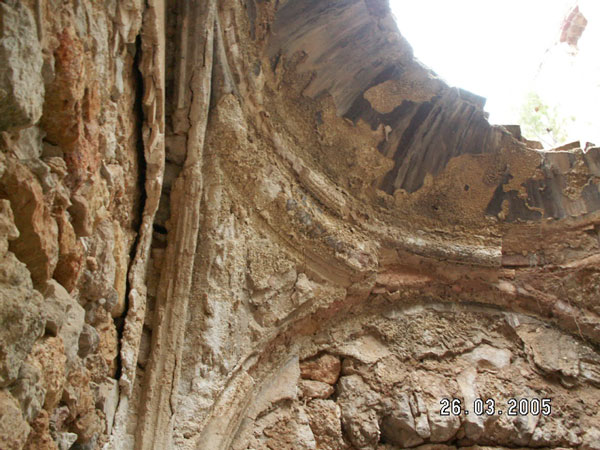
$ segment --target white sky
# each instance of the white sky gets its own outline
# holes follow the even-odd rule
[[[389,0],[401,32],[412,46],[416,57],[433,70],[450,85],[457,86],[487,98],[486,110],[490,113],[490,122],[501,124],[518,123],[518,112],[525,93],[530,90],[531,84],[547,49],[557,42],[562,21],[574,0]]]

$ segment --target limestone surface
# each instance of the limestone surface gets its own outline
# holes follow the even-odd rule
[[[294,1],[229,0],[175,1],[0,0],[0,449],[173,450],[394,450],[413,448],[424,450],[545,448],[598,449],[600,426],[600,146],[575,144],[546,150],[522,137],[518,126],[490,126],[481,96],[447,84],[416,58],[394,21],[386,0]],[[574,15],[566,32],[566,41],[582,40],[591,26]]]

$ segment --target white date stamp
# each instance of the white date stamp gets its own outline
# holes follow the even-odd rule
[[[550,416],[552,412],[551,398],[509,398],[505,403],[500,403],[492,398],[482,399],[477,397],[471,404],[467,405],[464,401],[458,398],[442,398],[440,402],[441,407],[439,414],[442,416],[456,416],[474,414],[478,416],[486,415],[487,416],[501,415],[505,414],[508,416],[525,416],[530,415],[537,416],[541,415],[546,416]]]

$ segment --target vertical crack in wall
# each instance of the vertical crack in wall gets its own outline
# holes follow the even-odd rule
[[[128,274],[128,308],[121,343],[120,360],[121,358],[120,397],[110,444],[116,449],[124,445],[124,439],[129,412],[129,402],[136,376],[136,370],[143,325],[146,311],[147,283],[146,277],[152,239],[154,217],[158,208],[163,179],[165,155],[164,141],[165,123],[165,89],[165,42],[164,37],[165,23],[165,7],[164,0],[148,0],[144,13],[141,40],[141,57],[138,69],[143,82],[143,96],[140,100],[143,111],[143,123],[142,134],[145,165],[145,178],[144,183],[145,199],[134,258]]]
[[[144,142],[141,131],[143,127],[144,119],[144,114],[142,102],[144,81],[139,67],[141,63],[140,59],[142,51],[141,40],[141,36],[137,35],[135,45],[136,51],[132,73],[135,79],[135,88],[136,92],[134,108],[137,119],[136,129],[138,132],[136,150],[139,170],[137,182],[141,189],[135,224],[136,229],[140,230],[144,220],[145,207],[147,198],[147,194],[145,188],[147,173],[146,161],[144,151]],[[121,349],[122,351],[125,323],[129,307],[129,295],[132,289],[129,276],[126,281],[125,302],[124,312],[121,316],[114,319],[118,334],[118,347],[116,379],[120,379],[123,367]],[[137,233],[134,241],[131,247],[129,257],[131,262],[128,268],[128,274],[136,260],[136,255],[140,243],[141,233]]]
[[[172,447],[172,420],[175,398],[173,397],[178,377],[178,360],[181,356],[193,266],[199,227],[202,190],[202,170],[204,143],[209,111],[213,63],[216,4],[215,0],[203,5],[196,3],[190,6],[189,16],[191,20],[191,26],[182,28],[182,42],[194,43],[195,51],[189,53],[186,63],[191,66],[189,82],[193,95],[189,109],[190,126],[187,132],[186,157],[182,170],[173,185],[171,193],[171,215],[166,254],[159,285],[152,337],[151,354],[144,383],[144,391],[136,437],[136,449],[168,448]]]

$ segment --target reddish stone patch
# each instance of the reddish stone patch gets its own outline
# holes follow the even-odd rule
[[[301,362],[300,364],[301,376],[303,379],[307,379],[319,381],[332,385],[337,382],[341,369],[341,363],[338,357],[328,354],[324,354],[315,358]]]

